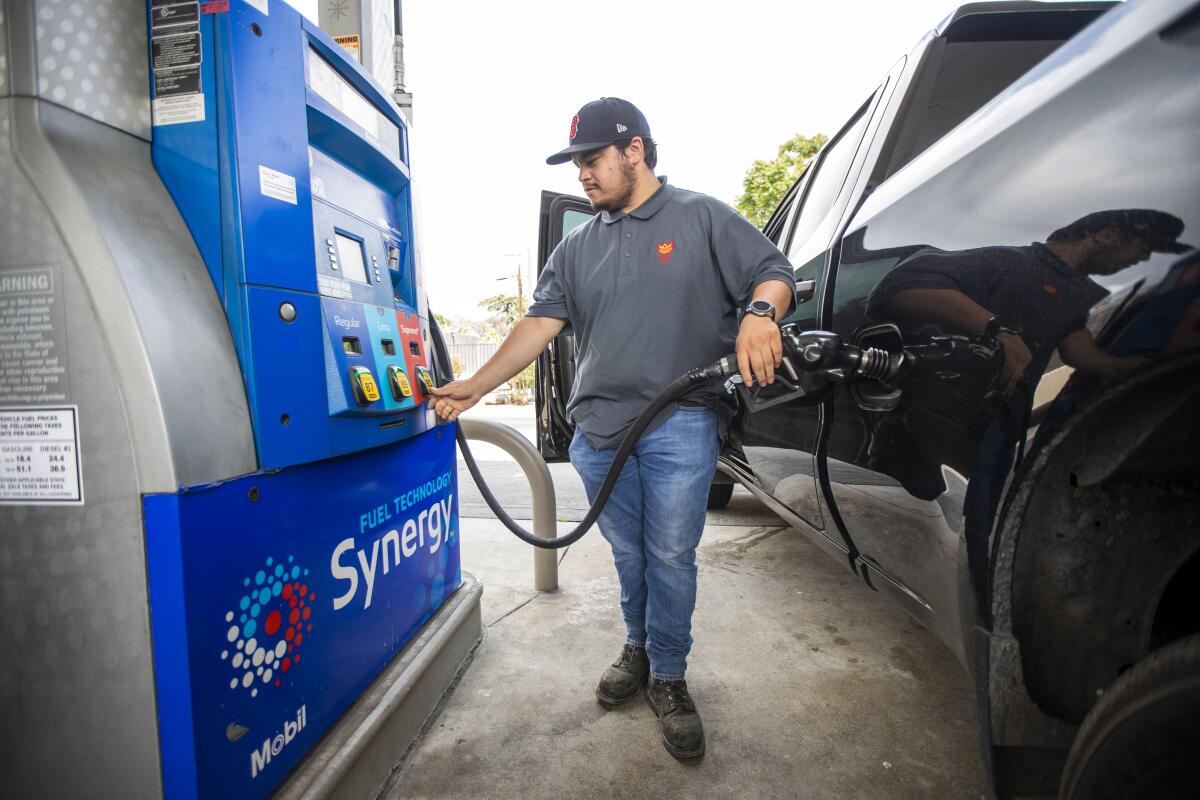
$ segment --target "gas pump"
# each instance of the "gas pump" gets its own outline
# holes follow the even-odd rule
[[[167,795],[266,795],[460,582],[453,431],[437,430],[423,403],[430,386],[428,307],[415,239],[407,125],[385,92],[327,35],[284,3],[232,3],[228,12],[183,15],[174,0],[149,1],[154,164],[196,241],[228,318],[249,404],[260,471],[220,483],[145,498],[151,610],[158,675],[190,675],[189,685],[159,683],[158,707],[185,722],[161,743]]]
[[[0,653],[1,735],[17,749],[4,783],[15,796],[267,797],[279,787],[430,619],[462,599],[454,427],[437,427],[424,402],[431,386],[429,316],[414,217],[407,124],[386,92],[328,36],[282,1],[0,1],[0,322],[5,335],[0,385],[0,562],[10,618]],[[461,658],[441,666],[431,708],[478,637],[477,583],[472,634],[462,621]],[[409,712],[418,727],[430,709]]]

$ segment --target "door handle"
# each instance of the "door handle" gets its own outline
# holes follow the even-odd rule
[[[797,305],[804,303],[814,298],[816,291],[816,281],[809,278],[809,280],[798,281],[796,284],[795,301]]]

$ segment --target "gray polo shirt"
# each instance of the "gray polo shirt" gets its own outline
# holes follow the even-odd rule
[[[733,352],[738,329],[738,312],[749,302],[757,285],[770,279],[794,285],[793,270],[783,254],[749,222],[729,206],[705,195],[676,188],[664,183],[646,202],[628,214],[604,211],[571,232],[552,253],[541,273],[528,314],[567,320],[576,336],[577,374],[567,408],[569,416],[596,449],[615,447],[648,402],[681,374]],[[735,407],[720,385],[712,384],[694,390],[685,400],[703,404],[719,412],[724,433]],[[675,404],[664,410],[646,431],[653,430],[677,409]]]

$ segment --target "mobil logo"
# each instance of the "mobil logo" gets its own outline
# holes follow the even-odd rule
[[[313,610],[316,596],[307,584],[308,570],[295,563],[295,556],[289,555],[283,560],[267,557],[261,568],[244,577],[239,597],[225,615],[226,629],[225,642],[219,658],[232,670],[229,681],[230,690],[249,693],[252,698],[270,686],[281,686],[284,675],[300,664],[302,647],[314,630]]]

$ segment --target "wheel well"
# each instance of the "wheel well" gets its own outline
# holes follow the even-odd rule
[[[1155,612],[1151,638],[1151,649],[1157,649],[1191,634],[1200,632],[1200,550],[1190,557],[1173,576],[1162,593]]]
[[[1153,649],[1200,628],[1195,610],[1200,593],[1195,589],[1200,572],[1196,533],[1200,510],[1200,417],[1195,413],[1200,392],[1192,371],[1166,369],[1147,380],[1102,396],[1065,425],[1044,453],[1040,468],[1023,478],[1034,481],[1017,536],[1012,588],[1013,631],[1020,643],[1024,678],[1029,695],[1043,711],[1067,721],[1080,722],[1099,694],[1123,671]]]

